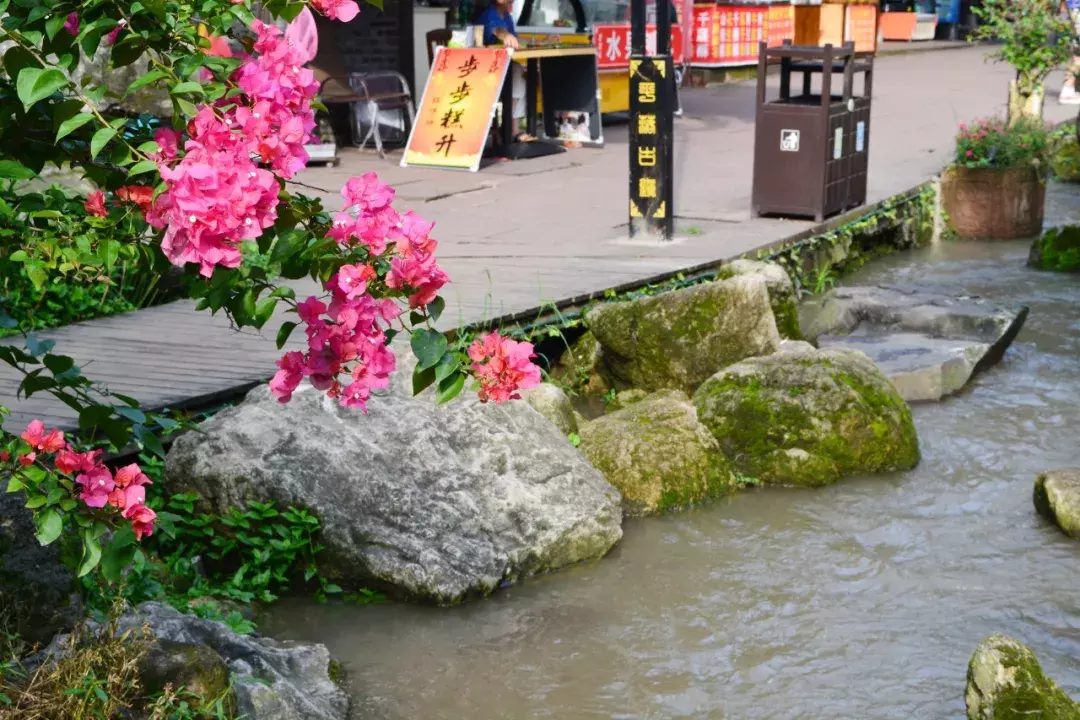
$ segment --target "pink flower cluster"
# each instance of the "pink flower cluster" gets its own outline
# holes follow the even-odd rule
[[[240,242],[259,237],[276,219],[279,185],[276,177],[289,178],[305,166],[308,157],[304,148],[316,123],[311,103],[319,88],[311,70],[303,67],[308,59],[274,27],[257,20],[252,24],[258,35],[254,48],[258,55],[246,57],[232,78],[244,94],[223,101],[218,107],[203,105],[187,127],[190,138],[183,144],[184,155],[179,154],[180,134],[165,128],[154,135],[161,151],[154,156],[167,189],[159,196],[145,217],[152,226],[166,230],[161,246],[173,264],[199,263],[201,275],[209,277],[216,266],[236,268],[242,260]]]
[[[63,432],[56,429],[46,432],[44,424],[39,419],[30,423],[21,437],[31,449],[16,459],[23,468],[54,454],[53,464],[57,472],[74,478],[80,489],[80,499],[90,508],[110,507],[120,511],[123,518],[129,520],[138,539],[153,533],[156,513],[145,505],[145,485],[152,484],[136,463],[128,465],[112,473],[100,460],[100,451],[77,453],[65,440]],[[0,454],[0,461],[6,462],[10,456],[5,452]]]
[[[480,385],[478,396],[483,403],[492,400],[499,402],[520,398],[518,391],[534,388],[541,382],[540,369],[531,360],[535,356],[532,343],[516,341],[502,336],[497,331],[478,338],[468,350],[469,357],[473,362],[472,369]]]
[[[311,5],[318,11],[331,19],[343,22],[348,22],[355,18],[359,11],[359,5],[353,0],[312,0]]]
[[[371,390],[385,388],[395,367],[395,356],[386,346],[386,329],[403,311],[389,296],[378,299],[370,291],[382,281],[386,288],[408,296],[411,308],[420,308],[430,303],[449,279],[434,259],[437,242],[429,236],[433,226],[410,212],[400,216],[393,208],[394,189],[380,182],[375,172],[349,179],[342,191],[346,210],[336,215],[328,234],[346,249],[365,248],[370,261],[389,256],[389,271],[381,279],[373,264],[344,264],[327,283],[329,303],[310,296],[296,308],[306,328],[308,352],[290,351],[278,363],[279,369],[269,385],[281,403],[287,402],[304,376],[316,387],[339,399],[343,406],[365,409]],[[347,373],[352,380],[342,387],[339,377]]]

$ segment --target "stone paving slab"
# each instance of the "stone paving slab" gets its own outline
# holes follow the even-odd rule
[[[491,165],[477,174],[399,167],[396,154],[383,158],[370,151],[344,150],[340,166],[310,168],[298,180],[326,192],[297,189],[325,196],[331,209],[341,204],[336,192],[348,177],[374,171],[399,188],[400,209],[412,209],[436,223],[440,260],[454,282],[446,290],[445,326],[531,311],[541,305],[699,265],[738,257],[810,228],[810,222],[751,218],[749,210],[753,149],[754,85],[743,84],[685,91],[682,99],[686,115],[675,123],[677,240],[666,244],[631,243],[626,240],[628,146],[626,124],[606,125],[604,149],[583,148],[541,159]],[[224,318],[191,312],[186,302],[37,333],[57,341],[57,351],[72,354],[90,376],[155,408],[210,397],[271,375],[278,355],[273,340],[279,317],[261,334],[235,332]],[[948,162],[957,122],[1004,111],[1010,68],[987,61],[984,48],[943,51],[881,57],[876,64],[870,140],[869,202],[877,202],[922,184]],[[0,402],[14,409],[13,427],[39,415],[59,425],[73,424],[72,413],[45,395],[16,399],[17,374],[3,366],[0,370]],[[1057,121],[1074,117],[1077,109],[1047,104],[1047,118]],[[1048,81],[1052,94],[1062,81],[1060,72]]]

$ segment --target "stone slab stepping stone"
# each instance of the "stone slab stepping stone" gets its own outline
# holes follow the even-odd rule
[[[836,289],[819,301],[809,303],[804,309],[803,325],[806,336],[823,348],[832,347],[856,349],[866,353],[883,371],[907,402],[936,401],[961,390],[973,376],[998,362],[1023,325],[1028,312],[1028,307],[1001,307],[983,298],[946,295],[919,287],[855,286]]]

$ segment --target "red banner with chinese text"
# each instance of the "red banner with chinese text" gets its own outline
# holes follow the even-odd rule
[[[628,69],[630,56],[630,23],[614,23],[612,24],[598,24],[593,27],[593,42],[597,49],[598,68],[602,70],[619,69]],[[684,60],[683,35],[681,25],[671,25],[671,39],[670,44],[673,60],[676,65],[682,64]],[[656,41],[657,29],[655,24],[648,24],[646,31],[646,55],[656,55]]]
[[[691,64],[704,67],[715,67],[749,65],[757,62],[759,43],[768,39],[768,24],[770,8],[765,6],[749,6],[697,5],[694,10],[692,37],[690,44]]]
[[[790,5],[772,5],[768,7],[766,40],[769,47],[780,47],[786,39],[794,40],[795,22],[794,6]]]
[[[401,166],[418,165],[478,170],[493,115],[493,108],[498,101],[511,57],[505,48],[453,48],[439,47],[416,116],[416,120],[401,162]]]
[[[852,5],[847,7],[847,18],[845,36],[845,41],[853,41],[855,45],[855,51],[862,53],[876,52],[878,30],[877,26],[878,16],[877,7],[873,5]]]

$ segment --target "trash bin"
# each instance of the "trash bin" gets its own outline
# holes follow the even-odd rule
[[[852,42],[840,48],[795,46],[787,42],[780,47],[768,48],[764,42],[759,45],[759,60],[752,204],[754,214],[811,217],[820,222],[827,217],[862,204],[866,198],[872,71],[872,57],[856,55]],[[766,101],[766,69],[770,60],[778,60],[780,67],[780,92],[777,98]],[[801,94],[792,95],[792,76],[802,72]],[[854,96],[855,75],[863,72],[862,96]],[[815,91],[813,85],[814,74],[821,74],[820,88]]]

